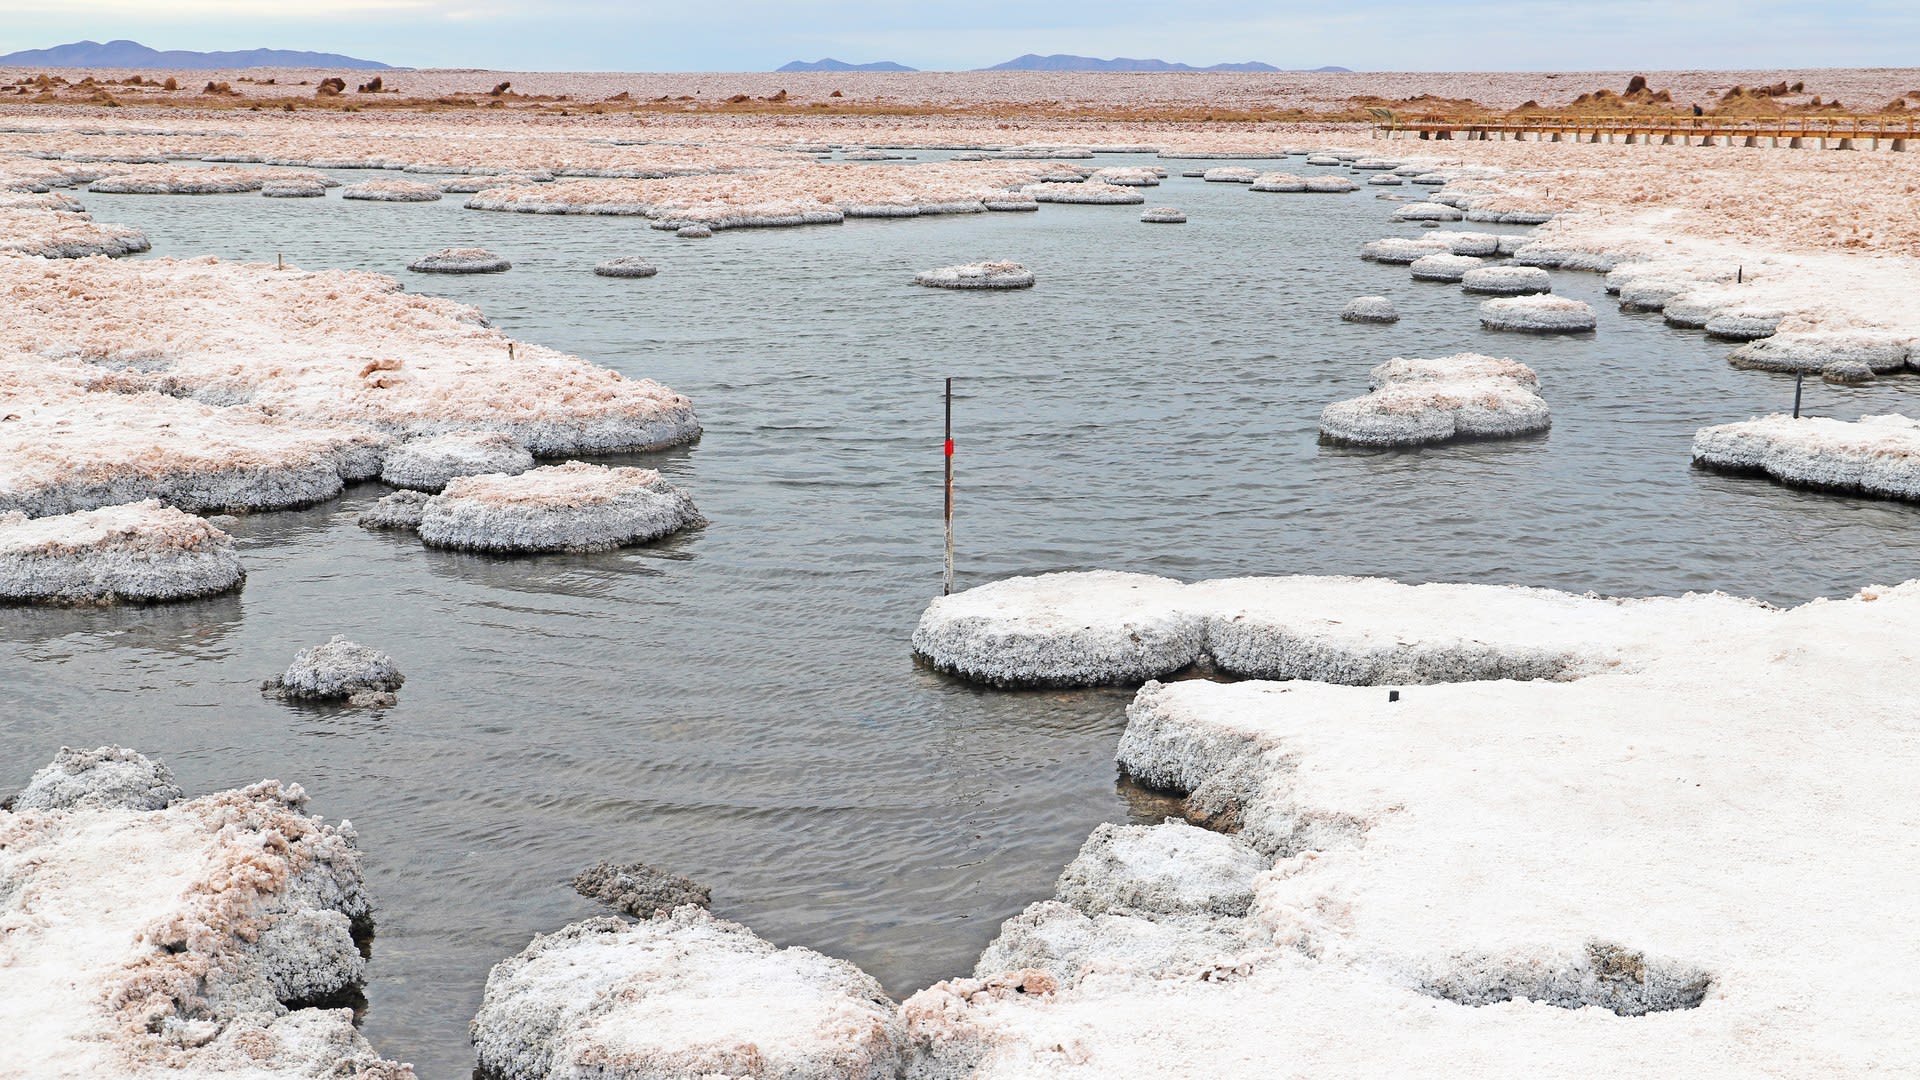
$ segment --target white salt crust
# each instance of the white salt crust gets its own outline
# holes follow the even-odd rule
[[[392,447],[384,457],[379,479],[391,485],[427,492],[439,492],[455,477],[495,473],[510,475],[526,472],[534,467],[535,459],[527,449],[511,436],[496,432],[453,432],[444,435],[408,440]]]
[[[0,1001],[0,1075],[65,1080],[217,1075],[242,1080],[412,1080],[411,1068],[378,1058],[355,1028],[351,1009],[310,1004],[347,1000],[363,982],[367,963],[356,944],[371,932],[371,911],[350,824],[329,825],[304,813],[304,792],[272,781],[190,800],[181,798],[164,767],[116,747],[78,754],[69,751],[39,775],[11,812],[0,810],[0,941],[7,988]]]
[[[1593,331],[1598,323],[1593,309],[1584,302],[1544,294],[1496,298],[1482,302],[1479,311],[1481,325],[1487,329],[1536,333],[1572,333]]]
[[[512,265],[510,261],[483,248],[468,247],[464,248],[446,248],[414,260],[407,265],[407,269],[414,272],[456,274],[497,273],[510,270]]]
[[[1269,867],[1252,847],[1236,838],[1172,819],[1154,826],[1104,824],[1097,827],[1059,878],[1055,898],[1085,915],[1245,915],[1252,904],[1254,878]]]
[[[0,603],[74,605],[124,602],[145,603],[189,600],[233,590],[241,585],[246,575],[232,537],[204,520],[152,500],[32,519],[17,511],[0,512]]]
[[[1164,174],[1164,170],[1144,167],[1115,167],[1097,170],[1089,176],[1088,180],[1123,186],[1158,186]]]
[[[1365,182],[1369,186],[1396,187],[1404,186],[1405,180],[1401,177],[1389,174],[1384,174],[1371,177]]]
[[[1855,422],[1805,416],[1798,418],[1777,414],[1762,418],[1705,428],[1695,434],[1692,455],[1696,465],[1736,473],[1761,473],[1787,485],[1907,501],[1920,501],[1920,422],[1898,414],[1866,416]]]
[[[1370,392],[1365,396],[1332,403],[1322,410],[1320,436],[1334,442],[1367,446],[1410,446],[1464,439],[1507,438],[1545,431],[1550,425],[1550,409],[1538,392],[1538,379],[1530,368],[1510,360],[1469,353],[1433,359],[1395,359],[1372,369]]]
[[[592,272],[597,276],[617,278],[643,278],[655,276],[658,272],[658,267],[640,256],[622,256],[603,261],[595,265]]]
[[[1158,207],[1148,209],[1142,213],[1140,220],[1146,223],[1186,223],[1188,219],[1186,213],[1174,207]]]
[[[1867,1074],[1920,1067],[1920,1050],[1854,1038],[1899,1027],[1920,1003],[1904,985],[1862,984],[1862,971],[1900,972],[1920,957],[1920,944],[1884,931],[1901,910],[1895,875],[1908,845],[1906,761],[1913,730],[1901,662],[1920,630],[1920,582],[1779,612],[1714,596],[1631,602],[1632,625],[1617,625],[1603,602],[1560,595],[1571,640],[1625,633],[1638,660],[1570,683],[1489,681],[1405,689],[1397,702],[1379,688],[1271,682],[1149,684],[1134,699],[1118,759],[1135,780],[1183,795],[1186,815],[1216,822],[1263,856],[1247,915],[1086,915],[1052,901],[1010,920],[972,978],[947,980],[909,998],[901,1007],[915,1048],[910,1077],[1094,1077],[1190,1074],[1244,1080],[1272,1076],[1275,1060],[1307,1076],[1634,1075],[1648,1069],[1703,1076]],[[1523,640],[1529,620],[1498,588],[1431,608],[1435,625],[1468,640],[1493,632]],[[1781,964],[1780,942],[1818,925],[1821,947]],[[1328,613],[1336,630],[1354,608],[1382,610],[1358,595]],[[1844,724],[1808,729],[1808,716],[1843,716]],[[1756,867],[1753,844],[1779,857]]]
[[[494,967],[470,1030],[481,1072],[494,1080],[546,1080],[567,1077],[778,1077],[784,1080],[896,1080],[905,1064],[906,1038],[893,1004],[873,978],[845,961],[796,947],[779,949],[742,927],[687,904],[667,915],[636,923],[596,917],[535,938],[526,950]]]
[[[686,492],[668,483],[654,470],[630,467],[610,467],[575,461],[538,468],[512,476],[493,474],[455,478],[422,505],[418,533],[428,546],[492,553],[591,552],[644,543],[705,523]]]
[[[355,706],[390,705],[405,680],[390,654],[355,643],[341,635],[335,635],[326,644],[300,649],[282,675],[267,680],[263,687],[271,695],[290,700],[321,701],[342,701]]]
[[[1461,276],[1461,284],[1466,292],[1510,296],[1551,292],[1551,278],[1547,271],[1541,268],[1505,265],[1501,266],[1485,266],[1471,269]]]
[[[1358,190],[1358,185],[1346,177],[1329,175],[1309,177],[1306,183],[1305,191],[1309,193],[1344,193]]]
[[[1419,258],[1409,265],[1411,276],[1416,280],[1456,283],[1460,282],[1467,273],[1483,266],[1483,261],[1478,257],[1445,253],[1436,253]]]
[[[981,289],[998,290],[1031,288],[1035,282],[1035,276],[1020,263],[1003,261],[976,263],[945,267],[921,272],[914,279],[916,284],[929,287],[952,289]]]
[[[342,199],[385,202],[420,202],[437,201],[442,198],[442,192],[435,185],[403,180],[380,179],[361,182],[343,187],[341,191]]]
[[[1392,302],[1386,297],[1374,296],[1356,297],[1348,302],[1341,312],[1341,317],[1344,321],[1360,323],[1396,323],[1400,317]]]

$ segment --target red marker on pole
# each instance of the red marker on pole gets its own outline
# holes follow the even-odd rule
[[[945,379],[945,437],[944,441],[945,491],[944,521],[945,525],[945,554],[943,595],[950,595],[953,581],[953,531],[952,526],[953,504],[953,466],[954,444],[952,436],[952,377]]]

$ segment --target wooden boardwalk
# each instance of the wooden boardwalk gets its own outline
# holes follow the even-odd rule
[[[1387,138],[1442,140],[1568,142],[1661,145],[1773,147],[1907,151],[1911,147],[1920,148],[1920,119],[1800,117],[1763,118],[1543,115],[1522,117],[1450,118],[1433,116],[1383,119],[1375,128]]]

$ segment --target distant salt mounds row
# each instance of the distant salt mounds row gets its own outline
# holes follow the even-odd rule
[[[1508,359],[1467,353],[1433,359],[1393,359],[1372,369],[1370,391],[1366,396],[1333,403],[1323,409],[1319,432],[1328,441],[1365,446],[1410,446],[1464,439],[1510,438],[1548,430],[1551,410],[1539,395],[1537,375],[1531,368]]]
[[[1693,459],[1697,466],[1738,474],[1757,473],[1791,486],[1920,503],[1920,422],[1898,414],[1865,416],[1856,422],[1777,415],[1700,429],[1693,441]]]
[[[1353,685],[1404,685],[1496,679],[1574,679],[1639,661],[1638,642],[1673,609],[1710,610],[1734,627],[1767,614],[1763,606],[1719,596],[1639,600],[1608,599],[1517,587],[1453,584],[1405,585],[1380,579],[1337,577],[1240,578],[1189,585],[1152,575],[1095,571],[1012,578],[938,598],[927,608],[913,635],[913,651],[939,670],[976,682],[1002,686],[1130,685],[1174,674],[1204,660],[1226,674],[1244,678],[1302,680]],[[1455,614],[1468,608],[1482,614],[1472,625],[1462,625]]]
[[[600,551],[649,542],[704,523],[690,496],[650,469],[604,466],[574,461],[513,474],[491,473],[453,478],[436,496],[407,490],[382,499],[360,519],[363,527],[413,530],[430,547],[495,554]]]
[[[0,604],[17,603],[72,605],[179,601],[218,594],[238,588],[246,576],[232,538],[202,519],[151,500],[56,516],[32,519],[18,512],[0,513]]]
[[[1035,282],[1035,276],[1020,263],[1003,261],[957,265],[920,272],[915,278],[915,283],[926,287],[974,290],[1005,290],[1031,288]]]

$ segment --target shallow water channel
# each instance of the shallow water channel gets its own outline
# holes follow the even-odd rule
[[[465,1033],[490,965],[524,947],[531,935],[597,912],[565,880],[599,858],[648,860],[712,885],[715,910],[782,944],[802,944],[861,963],[898,995],[967,969],[1002,920],[1043,895],[1092,827],[1103,821],[1155,820],[1164,807],[1124,792],[1112,762],[1127,692],[981,692],[916,667],[907,637],[941,577],[940,379],[956,378],[958,584],[1041,570],[1110,567],[1182,576],[1344,572],[1636,594],[1716,589],[1787,603],[1920,575],[1920,510],[1692,471],[1688,445],[1696,427],[1791,407],[1793,379],[1731,369],[1723,346],[1614,309],[1595,275],[1555,273],[1555,289],[1600,309],[1598,333],[1556,340],[1482,332],[1467,294],[1355,257],[1363,240],[1414,233],[1371,188],[1348,196],[1267,194],[1177,176],[1201,163],[1166,161],[1176,175],[1147,198],[1190,213],[1187,226],[1142,225],[1139,206],[1043,206],[1040,211],[722,233],[685,241],[628,219],[467,212],[458,194],[433,204],[83,194],[95,216],[146,229],[155,252],[383,270],[414,289],[474,303],[507,332],[664,382],[693,397],[707,432],[696,446],[637,458],[689,489],[712,524],[659,545],[602,555],[501,559],[427,551],[410,537],[360,531],[353,515],[386,489],[363,484],[326,506],[246,518],[237,528],[251,576],[237,597],[151,609],[0,612],[0,791],[14,790],[61,746],[119,742],[167,760],[191,794],[273,777],[304,784],[318,813],[354,820],[379,908],[366,1030],[377,1048],[439,1079],[471,1069]],[[1367,368],[1390,357],[1470,350],[1513,356],[1537,368],[1555,423],[1544,437],[1382,454],[1321,447],[1314,432],[1324,403],[1365,392]],[[377,713],[290,707],[261,697],[258,681],[335,632],[392,651],[408,678],[397,708]],[[1040,284],[1026,292],[972,295],[913,287],[916,270],[999,257],[1026,262]],[[1920,377],[1849,390],[1808,383],[1807,410],[1839,417],[1920,408]],[[514,261],[509,274],[464,278],[407,274],[405,262],[446,245],[482,244]],[[1404,319],[1388,328],[1340,323],[1344,301],[1371,292],[1393,297]],[[662,268],[649,280],[601,280],[589,268],[616,254],[642,254]]]

